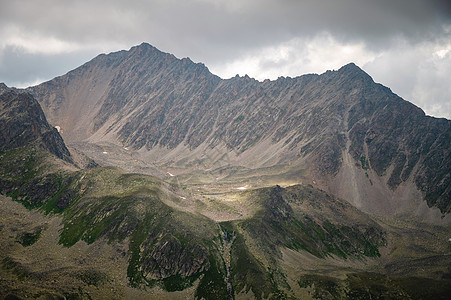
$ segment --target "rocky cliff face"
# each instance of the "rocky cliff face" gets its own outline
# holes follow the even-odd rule
[[[39,104],[30,94],[26,93],[18,92],[9,88],[1,82],[0,87],[0,151],[5,151],[22,147],[30,143],[36,143],[41,147],[49,151],[58,157],[69,162],[72,161],[70,154],[57,130],[49,125]]]
[[[428,117],[418,108],[394,94],[387,88],[374,82],[369,75],[353,64],[349,64],[336,71],[329,71],[321,75],[311,75],[260,82],[246,76],[224,80],[210,73],[204,65],[194,63],[186,58],[180,60],[145,43],[129,50],[100,56],[63,76],[29,89],[42,105],[51,123],[62,127],[64,137],[71,141],[111,141],[135,149],[146,149],[157,154],[158,160],[170,164],[188,166],[198,159],[210,167],[221,161],[219,165],[230,164],[255,168],[289,164],[294,169],[306,169],[310,183],[316,180],[320,187],[347,199],[364,210],[382,213],[385,205],[373,205],[377,198],[396,198],[396,191],[400,185],[407,184],[427,200],[428,205],[438,207],[443,214],[451,212],[451,158],[450,145],[451,125],[448,120]],[[369,179],[349,190],[350,183],[336,178],[352,178],[349,176]]]

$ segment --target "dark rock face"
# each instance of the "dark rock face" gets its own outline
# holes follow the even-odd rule
[[[49,125],[39,104],[30,94],[18,92],[8,88],[3,83],[0,87],[0,150],[5,151],[22,147],[30,143],[37,141],[41,147],[49,151],[58,157],[67,161],[71,162],[70,154],[57,130]]]
[[[343,165],[343,155],[349,153],[357,163],[363,162],[362,169],[372,169],[378,176],[389,175],[383,188],[394,190],[403,182],[411,179],[422,192],[429,205],[439,207],[444,214],[451,211],[450,192],[451,186],[450,121],[426,116],[422,110],[397,96],[384,86],[375,83],[370,76],[352,63],[336,71],[329,71],[321,75],[310,74],[294,78],[280,78],[274,81],[259,82],[247,76],[223,80],[209,72],[207,68],[188,59],[178,59],[145,43],[127,50],[100,56],[63,76],[29,89],[43,106],[47,116],[55,125],[71,118],[64,133],[74,140],[103,136],[107,136],[135,149],[160,147],[172,149],[180,145],[193,149],[203,145],[224,152],[228,151],[239,155],[256,148],[262,143],[266,145],[279,143],[277,149],[270,147],[259,148],[262,155],[277,157],[271,164],[286,163],[307,165],[318,176],[328,179],[338,174]],[[69,108],[81,102],[92,108],[81,116]]]
[[[451,129],[450,122],[445,119],[438,119],[426,116],[420,109],[405,101],[393,97],[384,102],[366,105],[362,103],[353,107],[349,117],[356,120],[350,131],[350,136],[352,141],[351,154],[357,159],[364,157],[368,160],[368,167],[376,171],[378,175],[385,175],[391,165],[393,169],[387,183],[393,189],[403,182],[413,177],[418,188],[424,192],[425,198],[430,206],[437,206],[444,212],[450,213],[451,207]],[[368,149],[366,154],[364,148]]]
[[[195,275],[208,270],[210,266],[207,254],[203,248],[197,245],[186,247],[182,247],[181,243],[174,237],[170,237],[164,239],[152,249],[148,249],[150,253],[144,252],[142,256],[142,268],[146,277],[149,279],[163,279],[175,275],[179,275],[183,277],[187,277]]]

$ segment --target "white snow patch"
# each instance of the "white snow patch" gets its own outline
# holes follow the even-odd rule
[[[57,126],[54,127],[57,129],[58,133],[61,133],[61,127],[57,125]]]
[[[166,172],[170,175],[169,176],[173,177],[176,176],[170,173],[170,172]]]
[[[238,190],[246,190],[247,188],[243,186],[241,187],[235,188]]]
[[[103,150],[103,154],[108,154],[108,152],[104,151]]]
[[[187,197],[180,196],[181,199],[185,200],[186,198]]]

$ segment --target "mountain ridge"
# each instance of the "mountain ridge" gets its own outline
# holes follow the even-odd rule
[[[376,83],[356,65],[348,65],[337,71],[261,83],[246,76],[224,80],[210,76],[204,67],[147,49],[136,48],[133,53],[123,51],[112,57],[105,56],[35,90],[50,117],[79,152],[88,154],[103,166],[90,163],[79,166],[60,159],[43,136],[49,131],[65,147],[61,136],[48,122],[39,104],[30,93],[0,86],[0,124],[5,128],[20,128],[18,132],[2,131],[5,149],[0,148],[0,278],[0,298],[157,298],[168,297],[218,299],[249,298],[378,298],[446,298],[450,288],[450,249],[447,207],[449,166],[449,123],[425,117],[420,110]],[[431,222],[413,210],[436,213],[437,206],[445,212],[434,215]],[[141,174],[145,166],[152,172],[158,169],[158,177]],[[416,185],[425,184],[423,195]]]
[[[308,174],[303,182],[311,183],[351,202],[370,212],[385,213],[391,210],[372,204],[372,197],[394,198],[399,184],[410,183],[412,189],[418,189],[426,199],[429,206],[436,206],[445,214],[451,211],[450,170],[451,156],[446,137],[451,130],[449,120],[427,117],[422,110],[392,93],[390,89],[374,82],[370,76],[352,62],[335,71],[328,71],[320,75],[312,74],[292,78],[282,77],[273,81],[258,81],[247,76],[222,79],[213,74],[202,64],[195,64],[189,58],[179,59],[144,43],[129,50],[98,56],[89,62],[59,78],[28,89],[41,103],[52,124],[60,126],[67,141],[107,142],[135,150],[158,163],[186,168],[201,161],[206,168],[217,168],[226,165],[258,168],[289,164],[290,168]],[[344,160],[348,153],[347,163],[356,165],[347,168],[348,176],[367,176],[367,180],[351,192],[343,191],[346,184],[336,180],[338,174],[344,170]],[[431,172],[428,167],[433,155],[427,153],[441,153],[442,159],[433,167],[440,172]],[[420,128],[428,133],[425,137],[414,128]]]

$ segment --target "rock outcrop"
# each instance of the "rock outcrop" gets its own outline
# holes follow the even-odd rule
[[[47,150],[59,158],[69,162],[72,161],[70,154],[57,130],[49,125],[39,104],[31,94],[18,91],[9,88],[0,82],[0,151],[4,151],[19,148],[34,142],[39,144],[42,148]]]

